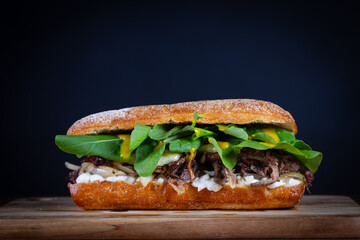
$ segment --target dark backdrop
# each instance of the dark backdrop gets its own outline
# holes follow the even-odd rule
[[[359,10],[353,2],[233,1],[211,1],[201,2],[169,1],[123,2],[119,1],[23,2],[15,1],[2,6],[2,66],[1,102],[2,154],[1,161],[2,195],[13,196],[42,195],[68,195],[64,161],[77,161],[75,156],[63,153],[54,145],[54,135],[64,134],[74,121],[89,114],[101,111],[139,105],[170,103],[203,99],[248,98],[262,99],[274,102],[292,113],[299,127],[298,137],[311,145],[316,150],[323,151],[324,159],[311,189],[314,194],[336,194],[359,195],[359,133],[357,113],[359,109],[359,92],[355,82],[359,79]]]

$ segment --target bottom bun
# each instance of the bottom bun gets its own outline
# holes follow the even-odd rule
[[[304,193],[305,188],[305,184],[300,184],[288,187],[282,186],[270,189],[265,186],[251,187],[238,187],[232,188],[227,185],[217,192],[209,191],[206,188],[200,191],[189,183],[184,184],[183,193],[178,194],[171,185],[165,182],[161,184],[150,182],[145,188],[141,183],[131,184],[122,181],[114,182],[105,181],[101,182],[84,183],[68,184],[73,201],[81,208],[86,209],[264,209],[287,208],[295,206],[300,200]]]

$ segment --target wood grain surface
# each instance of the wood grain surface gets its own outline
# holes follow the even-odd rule
[[[360,238],[360,206],[348,197],[342,196],[304,196],[300,204],[295,208],[279,210],[236,211],[210,210],[186,211],[151,211],[147,210],[125,211],[98,211],[81,210],[74,205],[71,199],[66,197],[52,198],[33,198],[19,199],[8,203],[0,208],[0,238],[8,239],[12,238],[77,239],[140,239],[148,238],[173,239],[260,238]]]

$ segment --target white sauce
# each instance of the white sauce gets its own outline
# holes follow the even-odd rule
[[[84,173],[80,175],[79,175],[76,180],[76,183],[88,183],[90,180],[90,176],[92,176],[88,173]]]
[[[278,180],[280,181],[277,181],[269,185],[268,184],[268,188],[276,188],[282,186],[286,184],[283,180]]]
[[[100,181],[104,181],[104,178],[102,176],[95,174],[96,175],[91,175],[90,178],[90,182]]]
[[[297,179],[290,178],[287,184],[285,185],[288,186],[294,186],[302,183],[303,182]]]
[[[208,175],[210,174],[206,174],[200,177],[201,178],[196,178],[192,184],[192,186],[197,187],[198,189],[198,191],[200,191],[206,188],[207,190],[216,192],[220,190],[222,187],[222,186],[214,181],[214,178],[212,178]]]
[[[238,185],[249,185],[253,183],[259,182],[259,180],[253,177],[255,176],[251,175],[247,175],[249,176],[242,177],[238,176],[237,179],[238,177]]]
[[[153,181],[157,183],[157,184],[161,184],[165,182],[165,179],[163,175],[161,175],[154,179],[154,175],[147,177],[137,177],[137,178],[130,176],[112,176],[105,178],[97,174],[83,173],[76,178],[76,183],[86,183],[98,181],[102,182],[103,181],[115,182],[122,181],[127,183],[132,184],[139,182],[145,187],[149,182]],[[206,174],[198,178],[193,181],[192,186],[197,187],[199,192],[205,189],[216,192],[220,190],[224,184],[224,180],[214,179],[215,172],[211,171],[206,171]],[[282,186],[288,187],[297,185],[303,183],[303,181],[293,178],[284,178],[267,186],[267,187],[271,189],[276,188]],[[240,187],[248,186],[253,183],[259,182],[260,180],[255,178],[252,174],[244,177],[237,176],[238,183],[237,186]],[[228,181],[225,185],[229,185]],[[261,180],[267,179],[266,177]]]
[[[161,177],[160,177],[157,179],[157,183],[160,184],[164,183],[165,179]]]
[[[268,188],[276,188],[282,186],[288,187],[297,185],[302,183],[302,181],[292,178],[289,178],[287,181],[281,180],[275,182],[269,185],[268,184]]]
[[[79,175],[77,179],[76,178],[76,183],[86,183],[98,181],[103,182],[101,181],[106,181],[113,182],[122,181],[132,184],[135,182],[135,178],[130,176],[113,176],[105,178],[104,178],[101,176],[96,174],[92,175],[89,174],[91,173],[84,173],[80,175]]]

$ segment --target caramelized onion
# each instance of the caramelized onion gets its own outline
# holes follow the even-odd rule
[[[126,173],[131,174],[136,174],[136,172],[129,166],[124,166],[120,163],[114,163],[114,166],[120,170]]]
[[[126,173],[123,172],[119,170],[115,169],[111,167],[105,166],[100,166],[96,168],[93,168],[91,172],[92,174],[96,174],[101,176],[105,178],[113,176],[126,176]]]
[[[293,172],[288,172],[290,173],[285,173],[280,176],[279,179],[290,178],[294,178],[299,179],[303,181],[305,180],[305,179],[304,175],[303,175],[299,173]]]
[[[81,164],[81,167],[79,171],[79,175],[81,175],[83,173],[90,173],[95,167],[95,165],[93,163],[89,162],[85,162]]]
[[[70,170],[76,171],[80,169],[80,166],[72,164],[68,162],[65,162],[65,167],[69,169]]]

